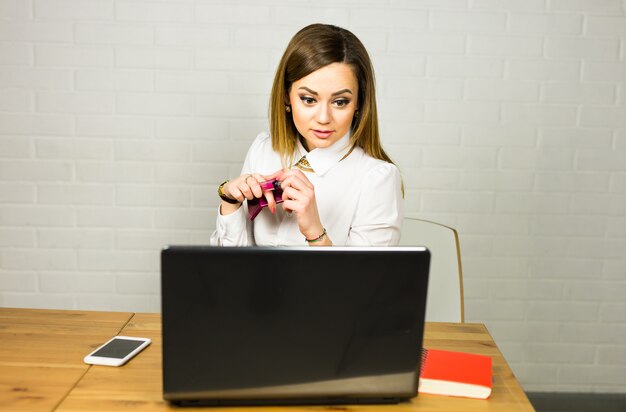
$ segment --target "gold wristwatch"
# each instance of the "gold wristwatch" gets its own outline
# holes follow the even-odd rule
[[[217,192],[220,198],[224,201],[230,204],[236,204],[241,203],[237,200],[229,197],[224,193],[223,189],[224,185],[228,183],[229,181],[228,179],[220,184],[217,190]]]

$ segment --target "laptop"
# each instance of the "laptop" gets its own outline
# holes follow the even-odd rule
[[[430,254],[427,249],[419,247],[362,248],[358,247],[236,247],[170,246],[163,250],[161,256],[162,288],[163,398],[179,405],[254,405],[396,403],[416,396],[417,392],[423,335]]]

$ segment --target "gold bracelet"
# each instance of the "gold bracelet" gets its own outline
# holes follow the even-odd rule
[[[224,193],[223,189],[224,185],[228,183],[230,181],[228,180],[225,181],[219,185],[217,192],[219,197],[224,201],[230,204],[236,204],[241,203],[237,200],[229,197]]]
[[[317,242],[321,240],[327,233],[326,229],[325,227],[322,233],[322,234],[317,237],[313,239],[309,239],[305,238],[306,242],[311,243]]]

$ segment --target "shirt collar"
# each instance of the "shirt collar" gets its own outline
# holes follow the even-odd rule
[[[297,147],[300,157],[296,161],[303,156],[305,156],[317,176],[322,176],[335,165],[339,163],[350,150],[349,144],[350,136],[350,131],[332,145],[325,148],[315,148],[309,153],[298,138]]]

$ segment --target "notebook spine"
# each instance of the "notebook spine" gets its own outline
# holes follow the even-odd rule
[[[420,372],[420,377],[424,369],[428,356],[428,349],[424,348],[422,348],[421,353]]]

